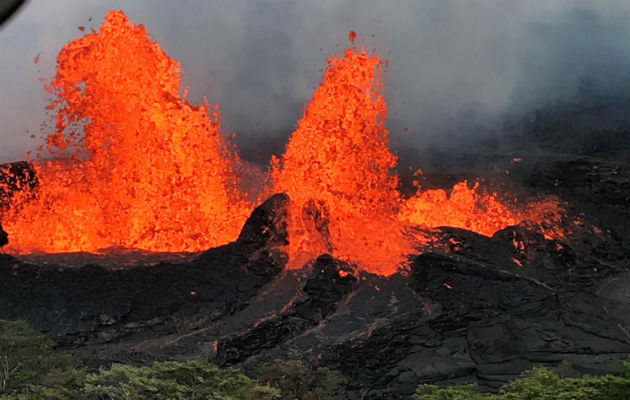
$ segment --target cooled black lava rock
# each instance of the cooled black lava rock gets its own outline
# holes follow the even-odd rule
[[[246,222],[237,240],[225,246],[215,248],[205,252],[191,262],[196,265],[220,265],[228,258],[232,264],[236,264],[246,269],[248,273],[259,276],[265,279],[275,275],[281,271],[288,260],[287,254],[282,247],[288,244],[288,238],[287,225],[289,198],[286,194],[274,194],[262,204],[256,208]]]
[[[619,360],[627,358],[630,348],[630,286],[624,286],[630,273],[623,263],[609,263],[593,256],[586,258],[583,251],[564,247],[559,249],[553,241],[527,241],[531,255],[523,258],[522,265],[512,262],[510,246],[501,251],[502,236],[513,237],[510,229],[492,238],[468,233],[459,235],[457,230],[444,229],[445,242],[450,244],[449,238],[456,238],[460,245],[448,254],[427,253],[417,256],[412,264],[409,284],[418,295],[417,306],[428,310],[428,315],[390,316],[384,324],[371,331],[369,337],[338,344],[324,351],[321,363],[344,372],[349,380],[349,398],[379,399],[383,398],[410,399],[419,383],[452,384],[475,381],[483,388],[494,389],[536,364],[556,365],[566,359],[582,372],[599,374],[619,371]],[[521,237],[535,238],[535,233],[520,231]],[[610,247],[621,245],[611,240]],[[370,305],[378,303],[375,297]]]
[[[286,220],[288,198],[284,195],[275,195],[256,209],[245,225],[244,232],[237,241],[208,251],[189,263],[163,263],[153,266],[119,269],[90,265],[78,268],[64,268],[27,264],[10,257],[0,258],[0,319],[24,319],[59,342],[61,346],[92,345],[149,336],[163,336],[175,331],[192,316],[197,319],[212,320],[228,315],[244,307],[252,296],[283,269],[288,256],[276,246],[286,243]]]
[[[4,164],[0,164],[0,212],[6,208],[11,197],[18,192],[33,189],[38,186],[38,180],[33,166],[30,163],[22,161],[24,162],[19,162]]]
[[[0,222],[0,247],[4,246],[4,245],[8,244],[8,234],[3,230],[1,220]]]
[[[16,163],[0,164],[0,248],[8,243],[8,234],[3,230],[1,221],[2,213],[8,207],[10,199],[18,192],[23,191],[29,191],[33,189],[37,186],[38,182],[35,172],[31,164],[27,162],[14,162]]]
[[[254,210],[242,229],[237,241],[239,245],[257,248],[283,246],[289,244],[288,239],[287,224],[289,199],[288,195],[281,193],[272,195],[272,196]]]
[[[319,256],[310,268],[309,275],[300,285],[305,297],[296,300],[287,310],[261,322],[250,330],[216,341],[217,353],[213,360],[222,365],[231,365],[245,360],[253,355],[265,350],[279,345],[315,326],[337,309],[339,300],[357,288],[358,279],[351,274],[352,270],[348,265],[328,255]]]
[[[148,363],[154,360],[208,358],[223,364],[234,364],[254,374],[260,364],[278,358],[298,359],[339,370],[349,380],[344,399],[412,399],[417,384],[428,383],[443,385],[476,381],[483,389],[495,389],[537,363],[553,366],[566,359],[580,372],[594,374],[619,372],[619,361],[630,353],[630,276],[627,195],[628,169],[627,158],[622,166],[590,160],[558,163],[559,173],[542,158],[535,190],[557,195],[577,207],[581,213],[568,238],[549,240],[529,225],[508,227],[489,237],[456,228],[436,228],[434,246],[413,257],[410,268],[388,277],[353,272],[348,265],[323,255],[304,270],[281,270],[287,258],[283,248],[288,242],[286,227],[288,197],[276,194],[254,212],[236,242],[206,252],[189,263],[170,263],[119,270],[90,266],[74,269],[30,265],[0,253],[0,318],[25,318],[94,367],[112,362]],[[312,201],[301,209],[306,228],[326,249],[328,232],[325,224],[329,210]]]

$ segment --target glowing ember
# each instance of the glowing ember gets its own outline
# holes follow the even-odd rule
[[[111,11],[99,32],[89,34],[66,45],[58,55],[58,72],[52,84],[58,96],[57,132],[47,138],[50,152],[60,152],[65,156],[55,161],[36,163],[35,167],[40,184],[36,199],[13,207],[2,219],[11,238],[7,251],[14,253],[75,251],[96,251],[113,245],[160,251],[197,251],[228,242],[236,238],[251,207],[242,202],[234,184],[232,170],[236,162],[219,134],[218,113],[207,106],[192,106],[178,95],[181,77],[179,64],[165,54],[158,44],[150,40],[143,25],[132,25],[123,13]]]
[[[58,97],[50,108],[58,109],[57,132],[48,137],[48,150],[59,158],[35,163],[39,186],[35,193],[17,194],[9,211],[3,215],[3,225],[11,236],[7,251],[15,254],[36,252],[95,251],[114,246],[160,251],[199,251],[235,240],[252,207],[238,188],[235,171],[242,167],[237,154],[231,150],[220,134],[218,110],[207,105],[193,106],[179,96],[181,66],[148,37],[144,26],[131,24],[122,12],[111,11],[100,29],[66,45],[59,55],[57,76],[46,89]],[[272,159],[271,171],[272,185],[265,193],[284,192],[290,194],[290,267],[297,267],[325,252],[371,272],[390,275],[405,263],[407,255],[417,252],[422,239],[414,227],[456,226],[489,235],[504,227],[526,222],[537,224],[547,238],[564,235],[556,226],[561,217],[557,201],[546,199],[524,206],[503,203],[497,194],[483,191],[478,184],[458,183],[450,190],[422,190],[405,201],[398,190],[398,177],[391,171],[397,160],[390,150],[385,122],[388,107],[382,94],[383,61],[362,49],[352,48],[329,59],[327,71],[281,157]],[[354,43],[358,35],[350,30],[349,39]]]

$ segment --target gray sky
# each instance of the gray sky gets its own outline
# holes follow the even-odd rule
[[[0,29],[0,162],[23,159],[26,151],[34,149],[51,130],[53,118],[44,111],[48,98],[38,77],[53,77],[57,53],[66,42],[82,35],[77,26],[99,27],[108,9],[123,9],[134,23],[142,23],[168,54],[178,60],[186,72],[182,81],[190,86],[192,101],[206,95],[211,103],[219,103],[226,131],[236,131],[241,141],[289,135],[318,82],[328,56],[347,47],[350,28],[361,33],[368,48],[375,48],[391,63],[386,72],[390,128],[395,146],[445,145],[466,136],[480,135],[503,115],[557,98],[571,98],[586,75],[605,93],[630,95],[630,3],[626,0],[539,0],[448,0],[384,1],[372,0],[264,1],[242,0],[219,1],[83,0],[32,0]],[[41,52],[39,64],[32,61]]]

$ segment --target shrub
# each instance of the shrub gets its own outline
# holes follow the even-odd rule
[[[101,369],[98,373],[88,375],[85,380],[84,393],[85,399],[98,400],[121,400],[125,399],[142,400],[185,400],[203,400],[207,399],[228,400],[247,400],[251,399],[270,400],[279,397],[279,391],[268,386],[262,385],[233,369],[221,369],[215,365],[202,361],[189,361],[184,363],[174,362],[158,362],[149,367],[136,367],[128,365],[116,364],[109,369]]]
[[[420,385],[416,392],[418,400],[571,400],[628,400],[630,395],[630,363],[623,361],[624,373],[618,376],[614,375],[571,377],[562,377],[555,371],[542,367],[535,367],[525,372],[518,378],[508,383],[496,394],[479,393],[474,385],[462,385],[443,388],[433,385]]]
[[[19,393],[40,393],[45,399],[73,399],[73,395],[82,384],[85,372],[78,360],[74,359],[71,355],[54,352],[55,343],[32,329],[25,321],[12,321],[0,320],[0,398],[18,397]]]
[[[345,384],[345,380],[340,373],[321,367],[316,367],[312,368],[301,361],[293,360],[277,360],[264,364],[260,367],[258,379],[262,383],[268,384],[281,390],[281,400],[333,400],[333,394]]]
[[[147,367],[117,364],[107,369],[100,369],[97,373],[87,374],[79,362],[70,355],[54,352],[54,342],[37,333],[23,321],[10,321],[0,320],[0,400],[121,400],[125,399],[142,400],[199,400],[203,399],[230,400],[270,400],[280,397],[280,390],[268,386],[262,385],[233,369],[221,369],[215,365],[203,361],[175,362],[159,362]]]

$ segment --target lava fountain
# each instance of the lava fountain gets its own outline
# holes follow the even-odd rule
[[[58,70],[51,87],[57,99],[50,107],[57,110],[57,131],[47,138],[48,150],[57,158],[33,161],[39,183],[34,193],[17,193],[1,220],[10,237],[9,253],[86,251],[95,252],[113,246],[159,251],[200,251],[235,240],[253,206],[238,186],[237,170],[243,166],[236,152],[221,135],[218,107],[190,104],[179,93],[182,68],[149,38],[144,26],[132,24],[121,11],[110,11],[100,29],[65,45],[58,57]],[[393,169],[398,161],[390,149],[385,121],[387,113],[382,76],[386,62],[354,45],[342,54],[330,57],[324,76],[281,157],[273,157],[270,169],[271,183],[264,193],[285,192],[290,196],[289,241],[290,267],[298,267],[324,252],[371,272],[386,275],[394,274],[410,254],[417,253],[423,241],[417,227],[456,226],[489,235],[507,226],[526,222],[555,224],[561,218],[558,203],[550,199],[525,205],[501,202],[499,194],[483,191],[478,184],[458,183],[448,192],[442,189],[421,190],[406,200],[399,194],[399,180]],[[547,226],[546,235],[551,237],[562,232]],[[356,34],[352,31],[349,38],[354,42]]]
[[[385,126],[387,107],[382,91],[382,79],[383,63],[379,57],[367,54],[365,50],[347,49],[342,57],[335,55],[328,62],[328,67],[321,82],[289,142],[282,158],[275,160],[272,171],[275,192],[287,192],[291,198],[290,265],[300,266],[305,261],[324,252],[329,252],[342,259],[351,260],[377,273],[392,273],[413,249],[409,236],[404,234],[404,226],[396,218],[400,202],[397,177],[391,172],[397,160],[389,149],[388,132]]]
[[[12,238],[6,250],[11,253],[84,251],[93,252],[112,246],[120,246],[157,251],[198,251],[229,242],[236,238],[251,208],[243,201],[234,181],[233,169],[238,160],[220,134],[218,111],[206,105],[192,106],[179,95],[181,72],[179,63],[168,56],[158,44],[149,39],[145,26],[132,24],[121,11],[112,11],[106,15],[104,23],[99,30],[67,44],[58,55],[58,69],[52,85],[57,97],[57,132],[48,137],[49,150],[61,156],[56,160],[33,163],[40,183],[35,198],[22,202],[17,198],[12,209],[3,216],[3,224]]]

